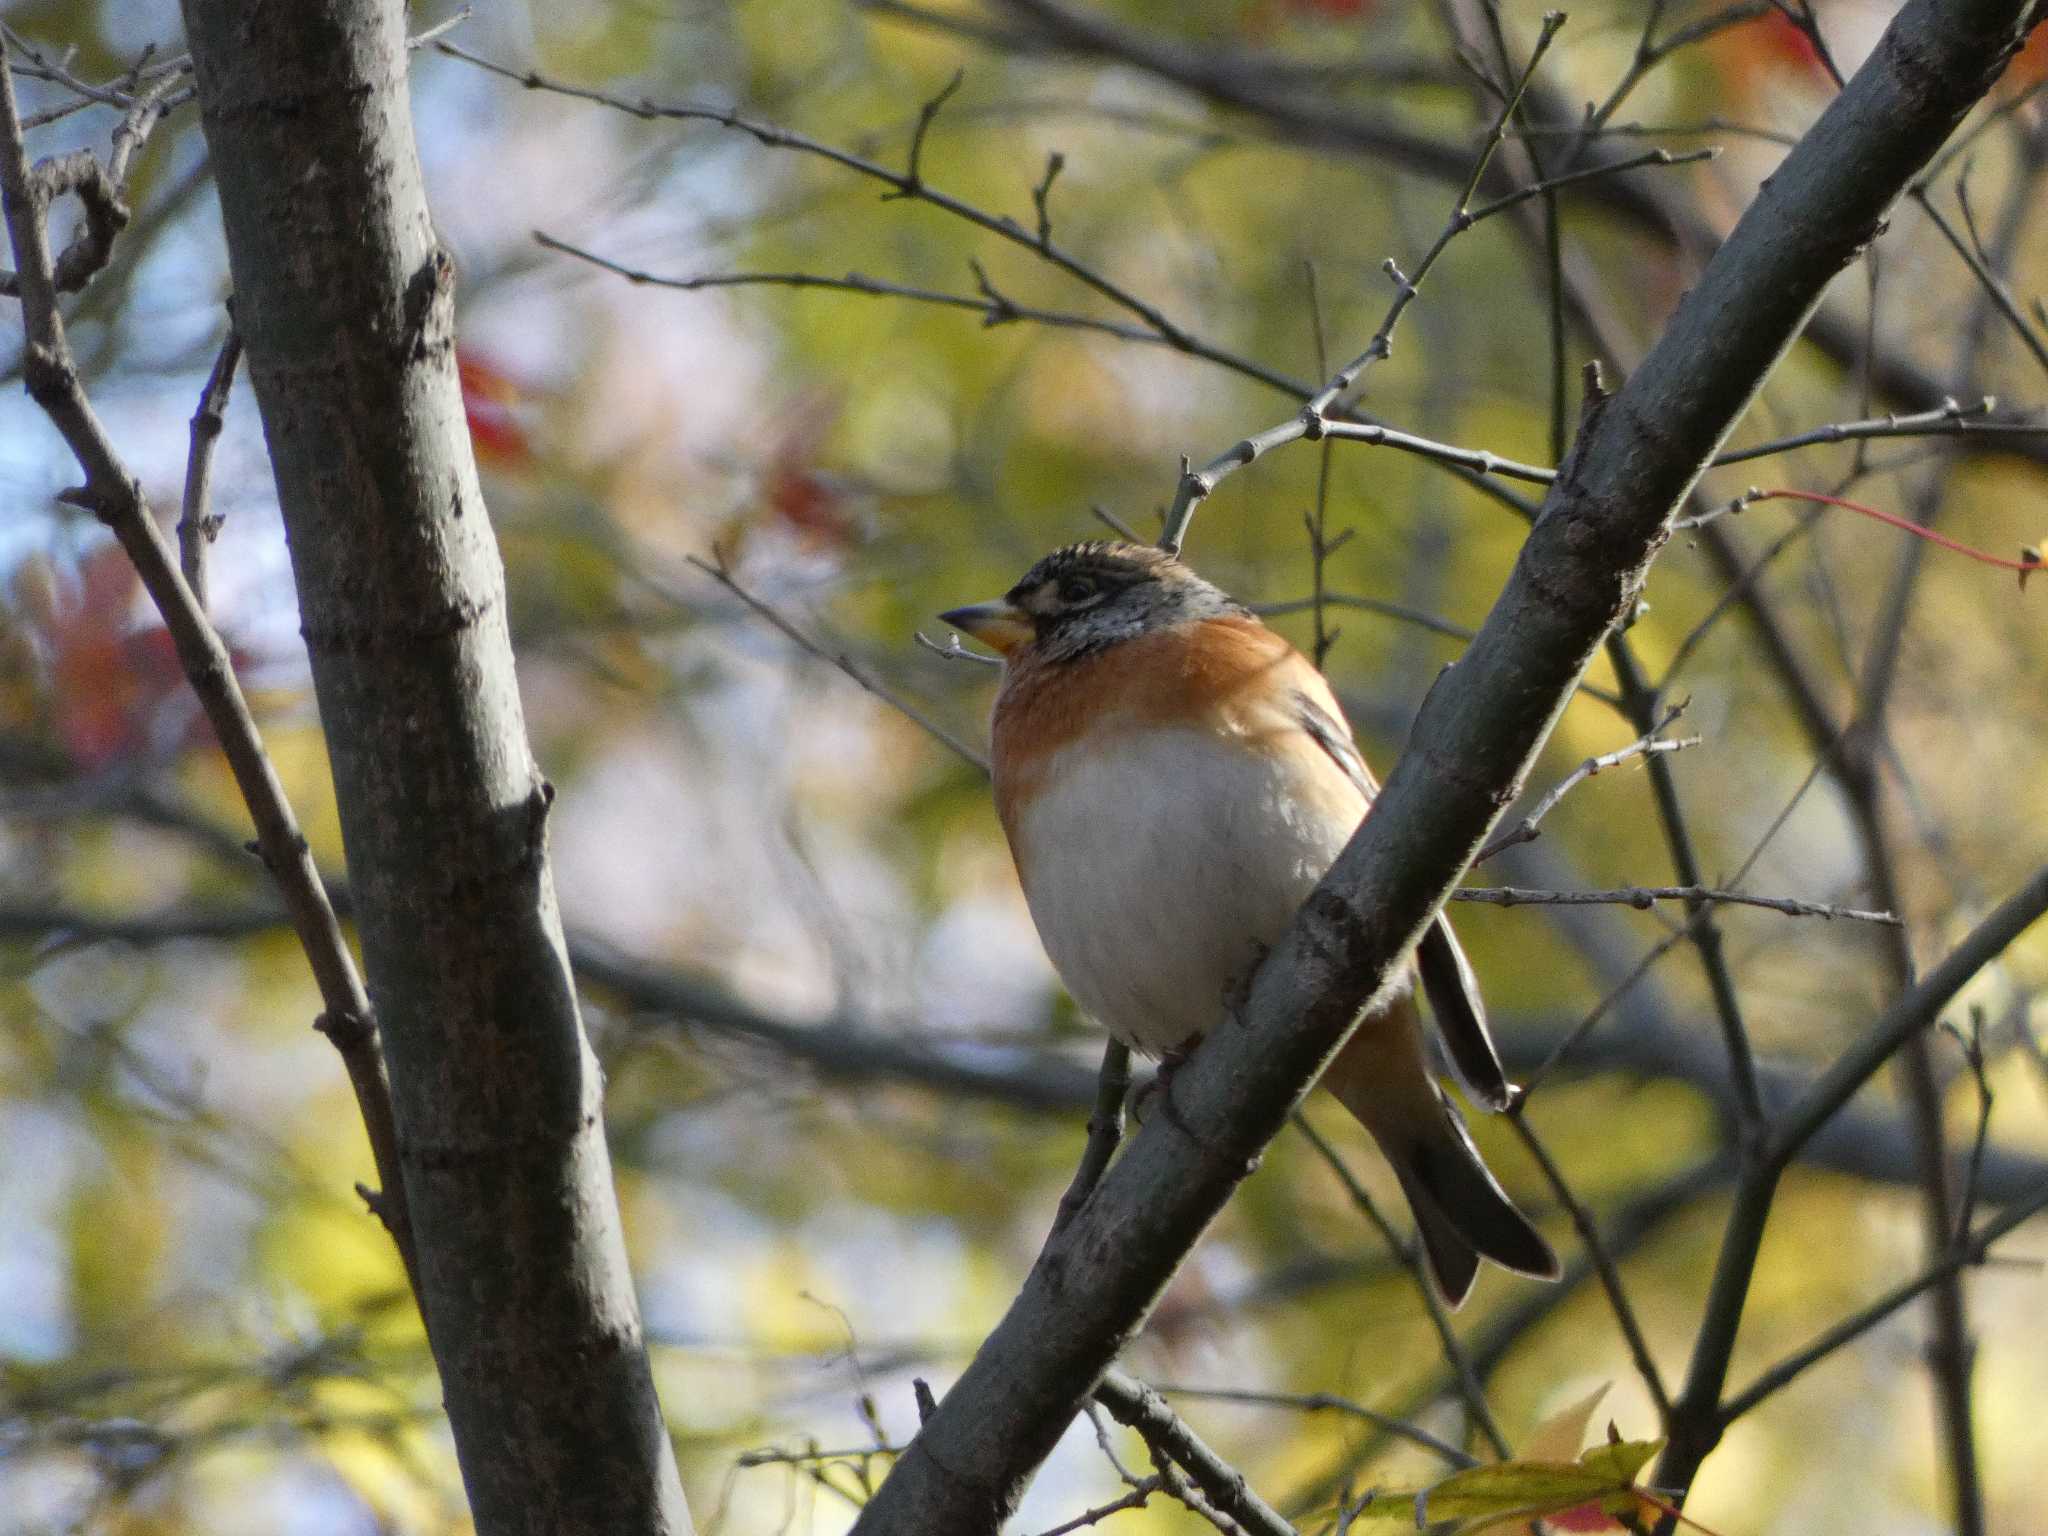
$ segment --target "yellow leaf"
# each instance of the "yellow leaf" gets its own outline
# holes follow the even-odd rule
[[[1565,1461],[1576,1458],[1586,1439],[1586,1430],[1594,1412],[1613,1384],[1609,1381],[1601,1384],[1583,1397],[1574,1401],[1540,1423],[1524,1441],[1522,1461]]]
[[[1511,1522],[1532,1520],[1591,1504],[1613,1512],[1635,1508],[1639,1496],[1633,1490],[1634,1478],[1662,1446],[1662,1440],[1633,1442],[1622,1441],[1596,1446],[1576,1461],[1521,1459],[1462,1470],[1425,1489],[1377,1496],[1360,1514],[1360,1520],[1400,1521],[1419,1529],[1438,1521],[1457,1521],[1456,1536],[1470,1536]]]

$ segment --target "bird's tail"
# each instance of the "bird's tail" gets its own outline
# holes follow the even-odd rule
[[[1324,1075],[1323,1083],[1373,1136],[1392,1167],[1413,1212],[1432,1275],[1447,1302],[1456,1307],[1469,1293],[1481,1256],[1514,1271],[1551,1279],[1560,1273],[1556,1255],[1537,1229],[1511,1202],[1481,1158],[1459,1114],[1430,1075],[1413,999],[1403,999],[1386,1013],[1363,1022]]]

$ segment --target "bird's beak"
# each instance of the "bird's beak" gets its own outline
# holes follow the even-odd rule
[[[942,621],[1006,655],[1035,636],[1035,629],[1030,616],[1016,605],[1006,600],[997,600],[946,611],[938,616]]]

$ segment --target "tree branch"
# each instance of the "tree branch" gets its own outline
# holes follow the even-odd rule
[[[1116,1419],[1142,1436],[1157,1457],[1167,1457],[1186,1471],[1203,1494],[1220,1511],[1253,1536],[1297,1536],[1293,1526],[1262,1500],[1239,1473],[1202,1442],[1157,1392],[1118,1369],[1110,1369],[1097,1387],[1093,1397]]]

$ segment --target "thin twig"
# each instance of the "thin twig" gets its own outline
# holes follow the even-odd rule
[[[1723,1424],[1732,1424],[1809,1369],[1883,1322],[1936,1285],[1967,1267],[1986,1262],[1990,1246],[2048,1207],[2048,1183],[2032,1195],[2013,1204],[1919,1274],[1821,1334],[1814,1341],[1760,1374],[1750,1385],[1726,1399],[1719,1412]]]
[[[964,761],[986,772],[989,765],[983,756],[881,680],[847,651],[835,649],[809,635],[771,604],[742,586],[719,556],[709,560],[693,555],[686,557],[687,563],[723,587],[754,613],[808,653],[834,666],[866,691],[890,705]]]
[[[1083,1154],[1067,1190],[1063,1193],[1055,1214],[1051,1231],[1058,1233],[1085,1204],[1123,1137],[1125,1100],[1131,1086],[1130,1049],[1120,1040],[1112,1039],[1106,1044],[1098,1079],[1097,1098],[1087,1123],[1087,1138]]]
[[[1241,1473],[1211,1450],[1173,1410],[1158,1393],[1112,1365],[1093,1395],[1111,1415],[1143,1437],[1163,1476],[1169,1463],[1183,1468],[1204,1497],[1229,1520],[1256,1536],[1298,1536],[1293,1527],[1251,1489]],[[1199,1506],[1177,1490],[1175,1495],[1200,1512]]]
[[[1561,1207],[1569,1214],[1629,1350],[1639,1376],[1650,1395],[1661,1423],[1668,1421],[1671,1410],[1670,1395],[1652,1355],[1644,1331],[1624,1287],[1615,1258],[1604,1241],[1593,1214],[1570,1185],[1563,1172],[1526,1118],[1527,1094],[1518,1094],[1508,1108],[1508,1119],[1544,1175]]]
[[[215,446],[223,427],[225,413],[243,347],[230,311],[227,330],[190,424],[190,445],[177,535],[181,570],[202,612],[208,607],[207,554],[221,526],[221,518],[210,511],[211,471]]]
[[[1152,1388],[1163,1396],[1292,1410],[1310,1414],[1332,1412],[1355,1417],[1434,1454],[1456,1468],[1479,1465],[1478,1458],[1413,1423],[1382,1413],[1346,1397],[1327,1393],[1296,1394],[1174,1384],[1154,1383]]]
[[[1392,338],[1403,314],[1443,251],[1475,222],[1471,204],[1516,106],[1564,20],[1562,12],[1547,12],[1527,69],[1485,135],[1451,216],[1410,277],[1389,257],[1382,268],[1396,284],[1397,296],[1364,351],[1338,370],[1306,403],[1294,418],[1243,438],[1195,472],[1185,457],[1159,546],[1177,555],[1196,507],[1210,495],[1223,478],[1275,448],[1306,438],[1312,440],[1324,430],[1328,414],[1372,364],[1391,355]]]
[[[980,295],[965,295],[899,283],[852,272],[837,276],[799,272],[743,272],[682,277],[663,275],[624,264],[546,232],[535,229],[532,237],[540,247],[567,255],[638,285],[687,292],[754,286],[829,290],[964,310],[981,316],[985,328],[1020,322],[1106,334],[1119,340],[1155,345],[1173,345],[1155,330],[1079,314],[1019,304],[998,291],[977,268]]]
[[[992,213],[861,155],[724,108],[630,98],[501,65],[443,41],[434,45],[443,53],[527,88],[566,96],[646,119],[708,122],[748,135],[764,146],[814,156],[932,206],[1022,248],[1070,276],[1140,322],[1145,338],[1255,381],[1304,403],[1317,395],[1317,387],[1201,337],[1166,316],[1162,310],[1038,232],[1028,230],[1013,217]],[[996,324],[1012,318],[1093,330],[1136,341],[1111,325],[1057,312],[1027,310],[986,286],[982,296],[998,310]],[[1429,455],[1468,484],[1528,520],[1534,517],[1535,505],[1452,455]],[[660,280],[545,236],[568,253],[609,268],[630,280],[654,283]],[[1369,413],[1327,403],[1318,412],[1325,424],[1344,420],[1374,425]],[[788,274],[803,279],[802,286],[850,286],[815,274]],[[924,301],[964,308],[963,296],[932,292]],[[880,280],[865,279],[851,291],[879,291]],[[987,321],[991,313],[987,304],[974,304]],[[904,291],[895,297],[923,298],[918,291]],[[679,281],[709,287],[701,278]],[[1408,447],[1410,442],[1390,442],[1389,446]]]
[[[1984,1016],[1981,1007],[1971,1009],[1971,1029],[1967,1035],[1953,1026],[1945,1026],[1953,1034],[1962,1050],[1976,1090],[1978,1110],[1971,1148],[1966,1166],[1962,1194],[1958,1204],[1954,1241],[1960,1244],[1965,1240],[1974,1222],[1984,1157],[1988,1143],[1995,1096],[1990,1084],[1983,1045]]]
[[[64,498],[93,512],[121,542],[172,638],[180,663],[218,738],[256,831],[256,847],[278,887],[321,993],[324,1011],[316,1024],[342,1054],[363,1119],[382,1190],[365,1196],[394,1239],[417,1298],[418,1277],[389,1095],[370,1003],[311,855],[238,683],[232,660],[180,571],[134,476],[128,470],[88,402],[65,333],[48,246],[45,192],[29,168],[16,108],[12,69],[0,68],[0,187],[16,267],[27,343],[22,364],[27,390],[67,442],[87,481]],[[6,63],[6,43],[0,38],[0,64]]]
[[[2048,374],[2048,339],[2035,329],[2003,280],[1935,205],[1924,182],[1909,189],[1909,195],[1969,269],[1981,289],[2043,371]]]
[[[1077,1516],[1040,1532],[1037,1536],[1070,1536],[1074,1532],[1096,1525],[1113,1515],[1131,1509],[1146,1507],[1151,1494],[1163,1490],[1164,1483],[1161,1477],[1156,1475],[1136,1481],[1120,1498],[1087,1509]]]
[[[1763,1119],[1754,1056],[1739,996],[1710,899],[1704,895],[1688,900],[1688,933],[1707,981],[1730,1065],[1738,1121],[1737,1136],[1750,1140]],[[1667,754],[1647,758],[1650,786],[1680,888],[1704,888],[1707,884]],[[1627,632],[1618,629],[1608,635],[1603,647],[1617,678],[1625,712],[1641,734],[1650,735],[1657,729],[1659,698],[1645,674]]]
[[[2007,434],[2048,436],[2048,421],[2027,419],[2023,416],[1989,419],[1999,405],[1995,397],[1986,396],[1967,406],[1952,400],[1929,411],[1831,424],[1749,447],[1722,452],[1709,467],[1722,467],[1818,445],[1892,438],[1917,438]]]
[[[987,655],[969,650],[962,646],[957,633],[949,633],[944,643],[934,640],[919,629],[911,633],[914,643],[947,661],[969,662],[986,667],[1001,667],[1003,663],[1001,656]]]
[[[1334,1146],[1297,1109],[1290,1118],[1293,1124],[1336,1176],[1355,1207],[1364,1215],[1408,1274],[1422,1300],[1468,1414],[1503,1461],[1511,1455],[1511,1447],[1486,1400],[1483,1383],[1450,1322],[1449,1316],[1428,1275],[1418,1247],[1403,1240]]]
[[[1666,740],[1661,734],[1683,714],[1684,703],[1672,706],[1649,731],[1624,747],[1585,759],[1580,765],[1543,796],[1512,828],[1493,839],[1474,857],[1474,866],[1485,862],[1509,848],[1534,840],[1539,834],[1540,823],[1575,786],[1632,758],[1682,750],[1700,744],[1700,736]]]
[[[1311,558],[1311,607],[1313,618],[1313,664],[1321,672],[1339,634],[1327,625],[1326,603],[1328,559],[1336,548],[1351,537],[1348,531],[1333,543],[1327,536],[1327,516],[1332,464],[1332,444],[1327,437],[1319,447],[1315,500],[1305,519]],[[1317,376],[1328,375],[1327,341],[1315,264],[1304,260],[1303,271]]]
[[[851,272],[839,276],[801,272],[742,272],[681,277],[661,274],[613,259],[538,229],[532,235],[539,246],[566,255],[638,285],[687,292],[758,286],[834,291],[956,309],[981,316],[984,328],[1019,323],[1105,335],[1120,341],[1167,347],[1234,367],[1234,362],[1186,344],[1186,337],[1164,334],[1153,328],[1020,303],[998,289],[977,262],[974,266],[978,294],[959,294]],[[1479,477],[1495,476],[1548,485],[1554,472],[1485,451],[1443,443],[1376,422],[1332,419],[1321,429],[1328,438],[1388,447],[1446,464]],[[1280,384],[1280,375],[1266,375],[1262,381]],[[1295,391],[1306,397],[1306,385]]]
[[[1379,424],[1328,420],[1311,432],[1305,427],[1296,436],[1324,437],[1401,449],[1462,467],[1482,476],[1495,475],[1548,486],[1555,478],[1555,470],[1510,459],[1487,451],[1461,448],[1402,432]],[[1275,445],[1265,443],[1260,451]],[[1240,462],[1251,462],[1248,456]]]
[[[1526,905],[1624,905],[1649,911],[1656,903],[1674,901],[1695,904],[1743,905],[1794,916],[1865,922],[1896,927],[1901,920],[1893,913],[1702,886],[1639,886],[1600,890],[1565,891],[1515,887],[1462,887],[1452,893],[1452,899],[1506,907]]]

